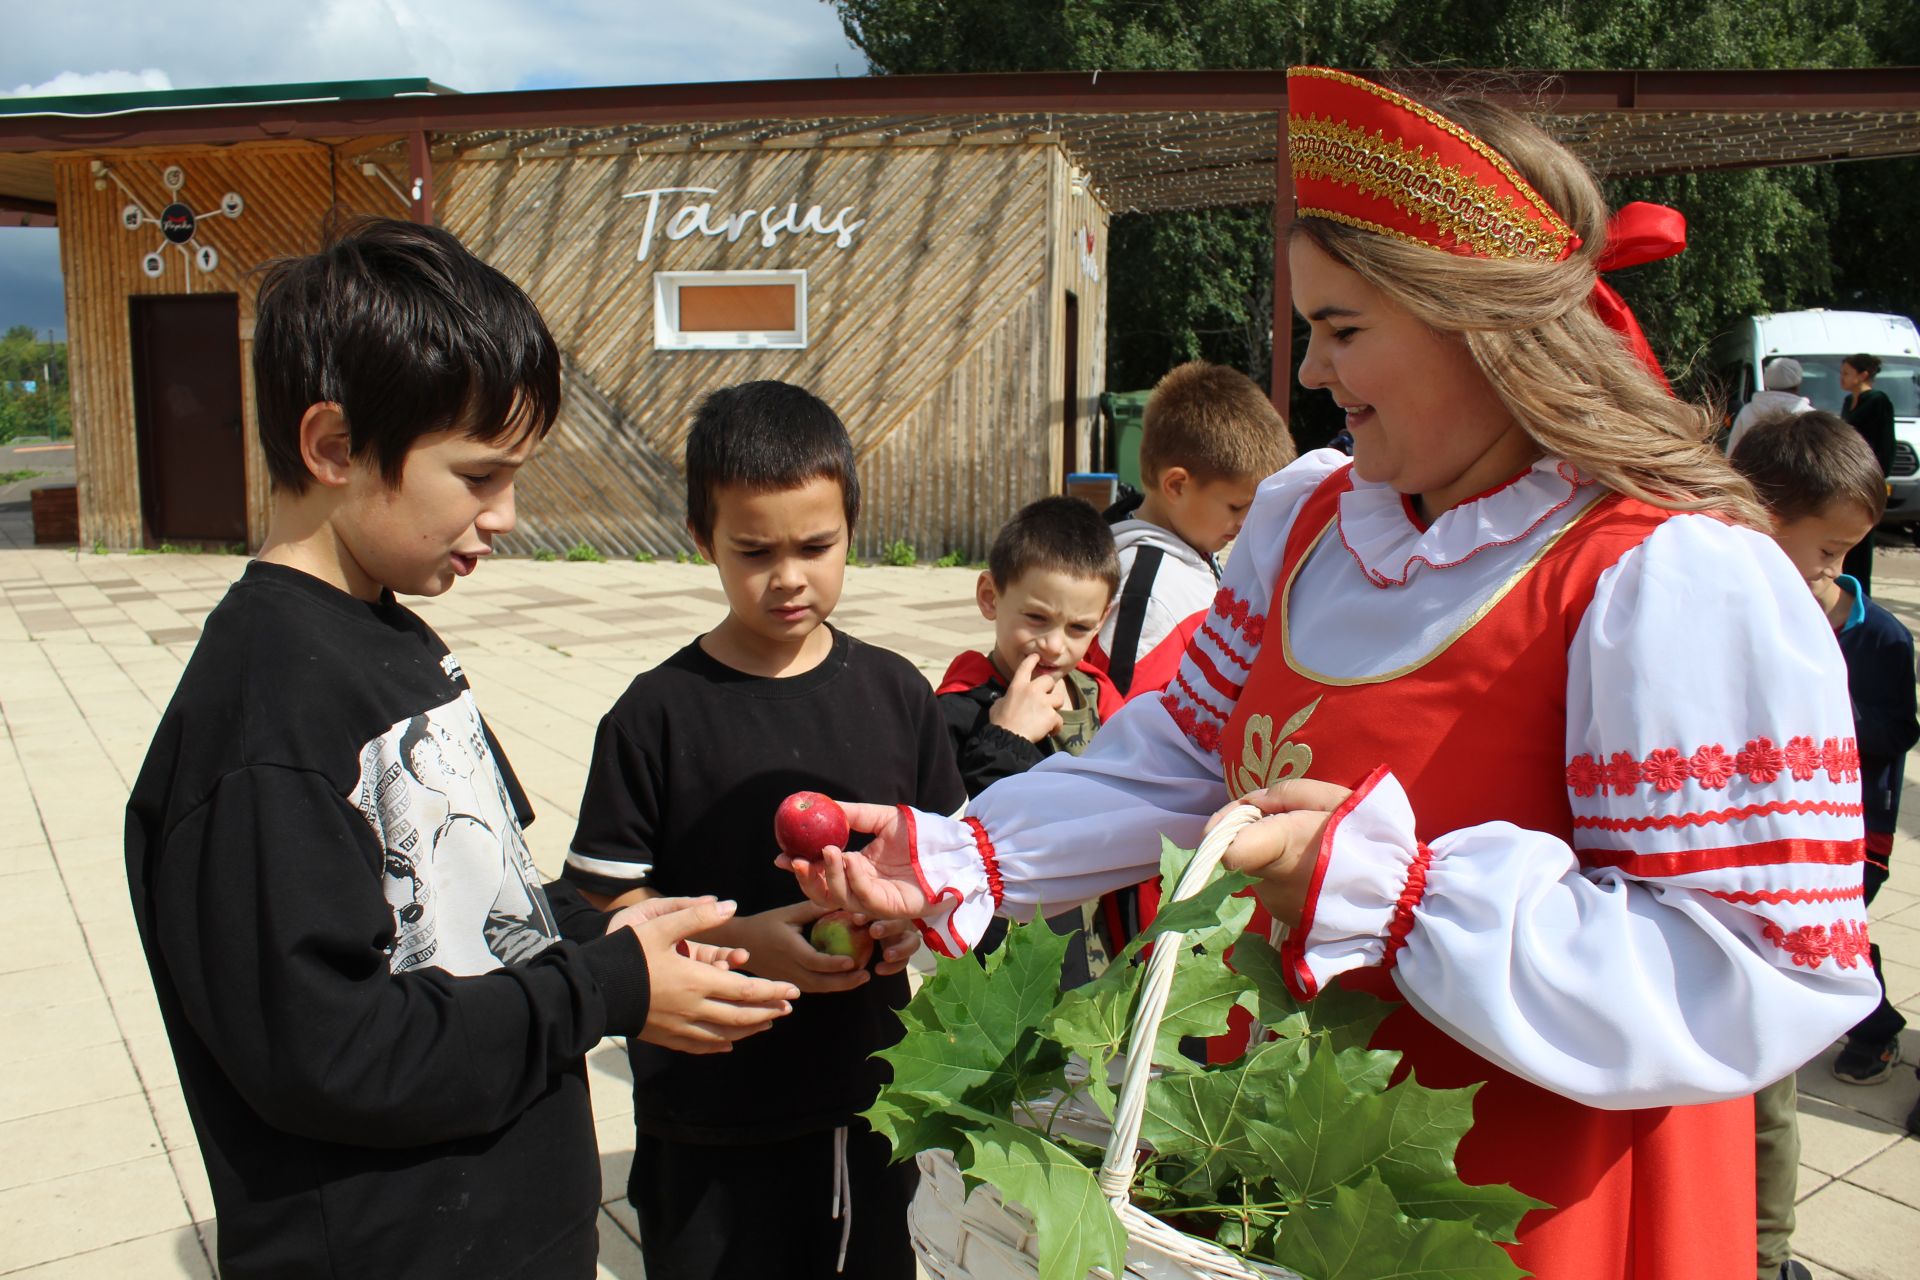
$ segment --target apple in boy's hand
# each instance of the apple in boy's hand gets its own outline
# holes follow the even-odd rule
[[[816,950],[826,954],[853,957],[856,969],[867,969],[876,944],[867,929],[856,923],[851,913],[843,910],[836,910],[816,919],[810,927],[808,935],[809,941]]]
[[[811,791],[801,791],[788,796],[777,809],[774,821],[775,838],[782,852],[791,857],[818,863],[823,847],[829,846],[844,849],[850,834],[845,814],[837,803],[826,795]]]

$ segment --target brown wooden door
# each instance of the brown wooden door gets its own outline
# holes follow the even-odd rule
[[[1064,363],[1062,433],[1062,459],[1061,492],[1066,492],[1066,477],[1078,470],[1080,370],[1079,359],[1079,302],[1076,294],[1068,290],[1065,295],[1063,326]]]
[[[143,516],[149,542],[194,541],[244,542],[247,536],[238,306],[237,295],[131,298],[131,314],[136,423]]]

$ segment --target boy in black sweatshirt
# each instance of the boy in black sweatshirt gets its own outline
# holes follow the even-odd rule
[[[1885,508],[1886,488],[1879,462],[1862,437],[1835,414],[1813,411],[1756,425],[1741,438],[1729,460],[1752,484],[1773,519],[1775,540],[1805,579],[1834,631],[1846,666],[1855,724],[1865,829],[1864,900],[1870,904],[1887,875],[1903,777],[1903,758],[1920,737],[1912,637],[1900,622],[1869,598],[1861,583],[1841,570],[1848,552],[1871,535]],[[1794,1076],[1756,1094],[1760,1274],[1789,1276],[1787,1242],[1793,1228],[1798,1151]],[[1831,1070],[1842,1082],[1864,1085],[1882,1082],[1893,1073],[1905,1020],[1885,997],[1878,1008],[1852,1030]],[[1878,944],[1869,950],[1876,975],[1881,976]]]
[[[1028,504],[999,531],[976,585],[976,603],[996,632],[991,653],[963,652],[954,659],[935,692],[970,799],[1001,778],[1023,773],[1057,751],[1077,755],[1086,749],[1103,719],[1116,711],[1123,700],[1102,670],[1082,664],[1111,610],[1121,575],[1115,540],[1100,513],[1079,499],[1054,495]],[[1062,987],[1069,988],[1088,981],[1105,954],[1097,945],[1091,950],[1082,907],[1047,918],[1050,929],[1074,935],[1063,964]],[[983,957],[1005,937],[1006,923],[996,919],[973,950]]]
[[[715,391],[699,406],[686,448],[688,526],[697,547],[715,566],[730,609],[720,624],[633,681],[601,722],[565,876],[598,903],[614,909],[662,894],[717,893],[739,900],[740,915],[704,935],[706,942],[749,949],[754,973],[790,982],[803,993],[791,1017],[723,1057],[697,1059],[650,1044],[631,1044],[637,1138],[629,1185],[649,1280],[914,1280],[915,1264],[905,1219],[917,1176],[912,1162],[890,1163],[890,1145],[859,1117],[883,1084],[885,1063],[871,1054],[898,1041],[908,986],[903,970],[919,939],[904,920],[870,926],[879,948],[872,971],[813,949],[803,933],[825,910],[804,900],[792,875],[775,866],[774,813],[785,797],[802,789],[952,813],[965,800],[930,688],[910,662],[827,625],[840,596],[861,495],[849,436],[833,409],[799,386],[761,380]]]
[[[438,595],[475,568],[513,523],[513,480],[551,426],[559,405],[559,354],[529,299],[445,232],[398,221],[365,222],[314,256],[277,263],[261,284],[254,341],[259,430],[276,502],[261,554],[213,612],[157,732],[128,804],[126,860],[134,912],[214,1197],[224,1280],[351,1276],[575,1278],[594,1276],[600,1177],[583,1055],[605,1034],[628,1034],[694,1052],[719,1051],[780,1017],[796,990],[727,971],[744,952],[683,942],[731,916],[732,903],[663,901],[608,919],[570,892],[541,885],[521,830],[533,814],[447,646],[394,593]]]

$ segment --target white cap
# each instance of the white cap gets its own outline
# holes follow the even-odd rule
[[[1763,386],[1769,390],[1784,391],[1795,390],[1802,384],[1804,375],[1802,364],[1792,357],[1776,357],[1766,364],[1763,375]]]

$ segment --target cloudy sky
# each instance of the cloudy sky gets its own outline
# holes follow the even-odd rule
[[[866,68],[824,0],[404,0],[64,0],[35,6],[30,21],[11,24],[0,46],[0,96],[79,93],[421,76],[462,91],[857,75]],[[0,329],[16,324],[63,328],[56,231],[0,227]]]

